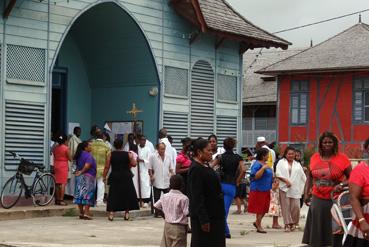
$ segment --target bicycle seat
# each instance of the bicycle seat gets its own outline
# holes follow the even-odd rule
[[[43,165],[38,164],[34,164],[35,166],[36,167],[40,170],[44,170],[45,168],[45,166]]]

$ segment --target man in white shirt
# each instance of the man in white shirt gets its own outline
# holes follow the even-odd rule
[[[276,160],[276,155],[273,149],[269,148],[268,144],[267,146],[266,138],[262,136],[258,137],[257,138],[257,146],[262,147],[260,148],[265,148],[269,150],[271,156],[272,157],[267,160],[268,165],[273,168],[273,166]]]
[[[176,150],[172,148],[172,146],[167,137],[167,130],[164,128],[163,128],[159,130],[159,143],[164,143],[166,147],[165,153],[170,156],[170,157],[172,161],[172,167],[171,167],[175,172],[176,164],[176,159],[177,155]]]
[[[68,176],[68,183],[65,190],[65,194],[70,195],[74,195],[75,185],[75,176],[73,173],[74,168],[75,170],[75,165],[74,156],[76,152],[77,148],[78,145],[82,142],[80,138],[81,132],[81,128],[77,126],[73,128],[73,133],[70,137],[68,141],[68,147],[70,151],[70,154],[73,160],[68,162],[69,167]]]
[[[131,170],[132,171],[134,175],[132,179],[136,190],[138,200],[139,199],[143,199],[144,203],[143,207],[145,208],[147,207],[150,200],[151,189],[149,171],[149,159],[150,155],[155,151],[152,151],[150,147],[146,144],[147,142],[146,137],[142,135],[142,137],[140,134],[140,139],[138,147],[138,163],[140,171],[140,175],[141,176],[137,176],[138,171],[138,167],[132,167]],[[138,184],[138,177],[140,178],[140,186]],[[139,188],[140,187],[141,194],[139,192]]]
[[[159,143],[157,146],[157,152],[154,152],[149,158],[149,173],[151,181],[152,181],[154,197],[154,202],[159,200],[162,192],[165,193],[169,192],[170,178],[174,173],[172,167],[172,160],[170,156],[166,154],[166,147],[164,143]],[[158,212],[155,212],[156,217]]]

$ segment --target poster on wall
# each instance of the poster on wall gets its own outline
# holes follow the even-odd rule
[[[133,133],[138,134],[142,134],[143,132],[143,121],[135,121],[137,122],[129,121],[107,121],[104,126],[105,131],[109,134],[111,141],[111,143],[113,143],[115,139],[123,139],[124,144],[124,146],[128,139],[128,134]]]
[[[73,122],[69,122],[68,125],[68,135],[72,135],[73,133],[74,128],[76,127],[80,127],[80,123]]]

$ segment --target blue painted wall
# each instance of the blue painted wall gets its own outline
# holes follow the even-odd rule
[[[80,52],[72,36],[68,35],[64,42],[59,54],[59,66],[67,68],[68,72],[67,79],[68,77],[67,88],[67,122],[79,122],[82,129],[82,139],[87,139],[89,136],[89,132],[91,125],[91,90],[88,76],[84,61]]]
[[[68,122],[79,122],[84,132],[83,138],[88,138],[90,126],[96,124],[102,127],[106,121],[131,121],[131,116],[125,112],[133,107],[131,102],[135,102],[138,108],[145,112],[138,115],[138,119],[144,121],[144,132],[150,140],[155,141],[158,128],[159,102],[159,96],[153,97],[148,94],[149,90],[154,86],[159,87],[159,80],[156,67],[149,47],[143,34],[130,16],[116,5],[111,3],[107,3],[96,6],[82,15],[72,27],[66,39],[60,52],[60,65],[68,68],[70,81],[68,85],[68,103],[67,116]]]
[[[92,93],[92,122],[102,126],[106,120],[111,121],[131,121],[131,116],[126,112],[132,108],[132,102],[136,102],[136,107],[144,111],[138,114],[137,120],[144,120],[144,133],[151,142],[156,143],[156,136],[158,128],[158,116],[157,112],[158,102],[158,96],[155,97],[149,96],[148,92],[152,86],[132,86],[130,87],[93,88]],[[101,100],[94,100],[99,99]]]

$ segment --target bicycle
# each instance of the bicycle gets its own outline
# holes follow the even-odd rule
[[[20,160],[16,174],[7,180],[1,191],[1,206],[6,209],[9,209],[15,205],[19,200],[21,196],[24,188],[25,192],[24,194],[26,199],[32,197],[34,205],[42,206],[46,206],[52,201],[55,193],[55,179],[53,175],[45,170],[45,166],[38,164],[36,164],[19,156],[16,152],[9,152],[15,160],[16,158]],[[30,175],[34,172],[36,172],[31,185],[27,185],[23,176],[23,174]]]

